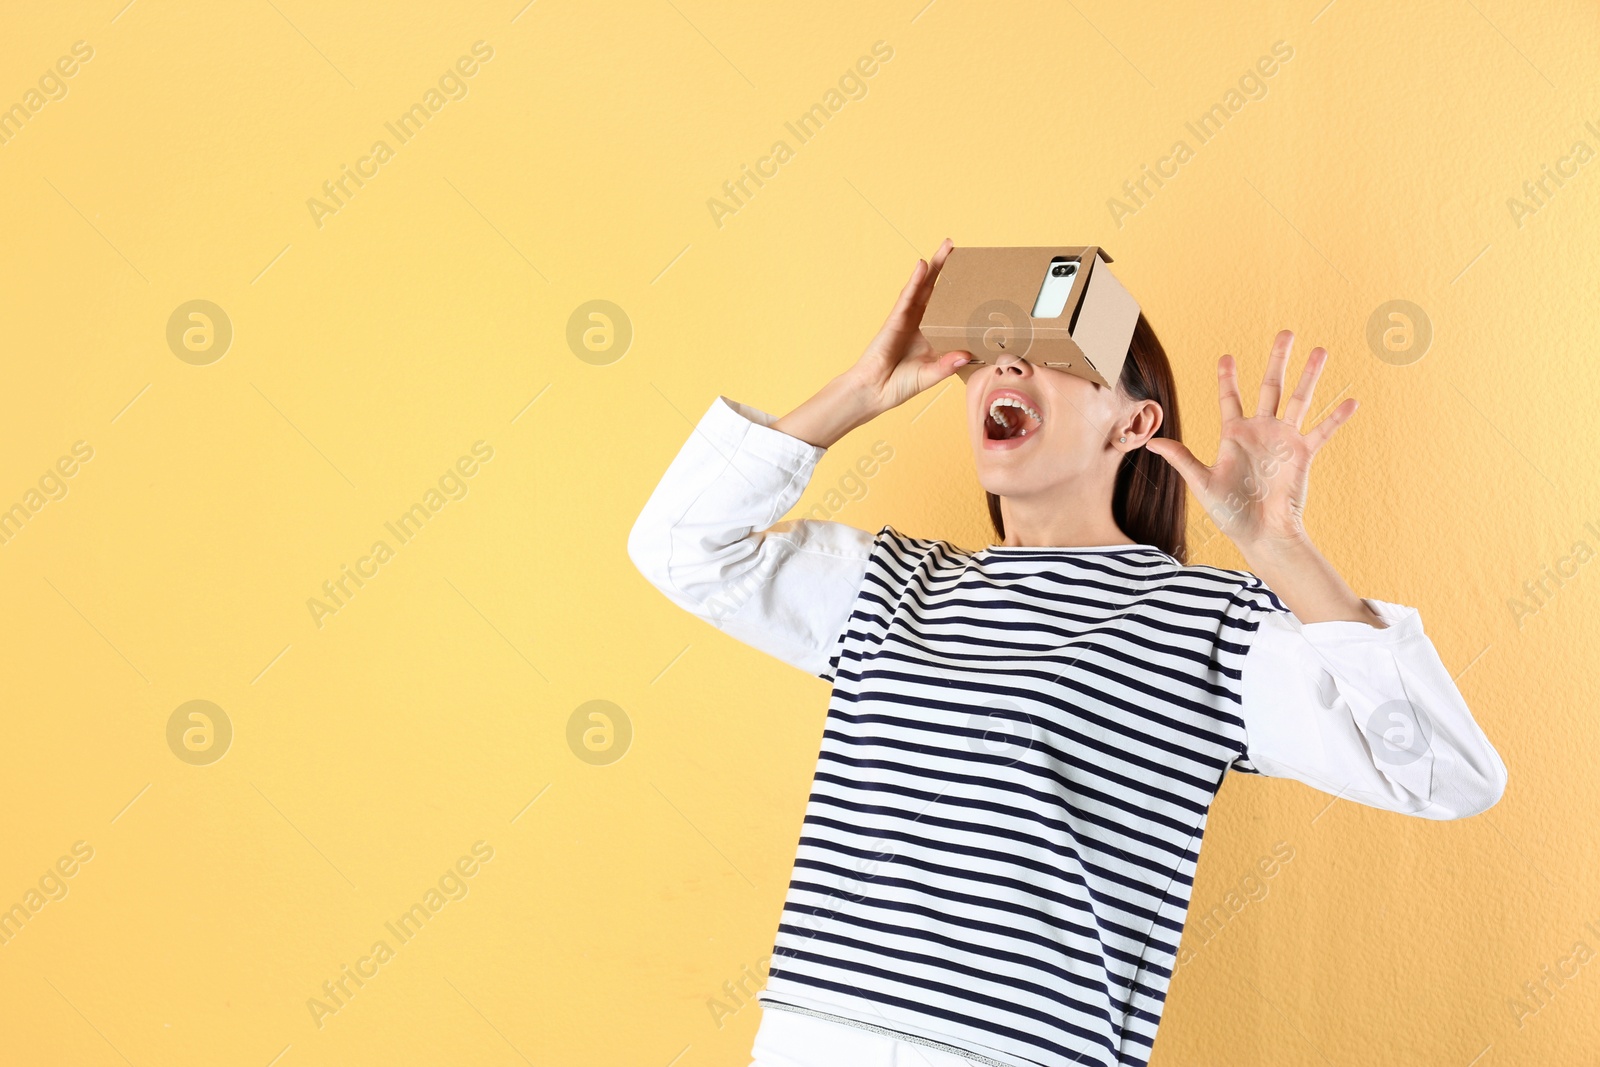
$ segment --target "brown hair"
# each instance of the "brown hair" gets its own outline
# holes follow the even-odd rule
[[[1155,546],[1182,563],[1187,563],[1186,524],[1187,489],[1179,473],[1165,460],[1142,447],[1124,455],[1113,486],[1112,513],[1119,528],[1134,541]],[[1133,400],[1155,400],[1164,414],[1155,437],[1182,440],[1174,377],[1165,350],[1142,311],[1138,317],[1118,385]],[[1003,541],[1005,534],[999,496],[987,493],[988,510],[997,538]]]

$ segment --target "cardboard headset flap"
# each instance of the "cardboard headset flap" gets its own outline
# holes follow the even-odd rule
[[[960,349],[970,352],[974,360],[958,371],[963,380],[1007,353],[1020,356],[1036,366],[1050,366],[1108,386],[1118,381],[1140,311],[1139,305],[1107,268],[1112,258],[1097,246],[1029,247],[956,247],[948,254],[923,315],[921,329],[937,355]],[[1060,293],[1071,282],[1062,304]],[[1049,314],[1059,302],[1059,314]]]

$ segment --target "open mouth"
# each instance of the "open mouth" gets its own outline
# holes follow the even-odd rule
[[[1039,412],[1025,400],[1015,395],[1007,394],[993,397],[990,401],[988,413],[984,421],[985,439],[993,441],[1006,441],[1023,438],[1038,431],[1043,426],[1043,419]]]

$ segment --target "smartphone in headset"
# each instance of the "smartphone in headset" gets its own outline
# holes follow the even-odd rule
[[[1050,263],[1031,312],[1032,318],[1055,318],[1061,315],[1079,270],[1079,260],[1057,255]]]

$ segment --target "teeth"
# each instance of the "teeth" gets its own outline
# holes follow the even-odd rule
[[[989,412],[990,416],[1003,425],[1010,427],[1009,417],[1001,411],[1005,408],[1015,408],[1023,412],[1041,425],[1044,421],[1037,411],[1025,403],[1013,397],[1001,397],[995,399],[991,404]]]

